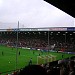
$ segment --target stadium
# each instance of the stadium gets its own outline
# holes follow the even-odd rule
[[[75,28],[63,27],[59,28],[61,27],[52,27],[54,28],[50,27],[52,28],[32,28],[24,29],[26,28],[12,29],[8,29],[4,30],[6,29],[0,31],[0,61],[1,59],[0,64],[0,70],[2,74],[11,73],[21,69],[28,65],[29,65],[29,61],[32,57],[32,64],[40,65],[50,63],[56,61],[53,66],[58,64],[58,61],[64,59],[74,58],[75,56]]]
[[[63,0],[59,1],[61,0],[54,1],[56,0],[28,0],[30,1],[26,0],[0,0],[0,75],[75,75],[75,17],[74,9],[75,5],[74,2],[70,3],[70,4],[66,1]],[[15,22],[19,21],[18,22],[18,23]]]

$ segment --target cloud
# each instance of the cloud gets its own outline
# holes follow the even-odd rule
[[[14,27],[12,28],[17,27],[13,25],[17,24],[17,21],[20,21],[21,25],[20,26],[21,28],[24,24],[24,27],[33,27],[31,28],[38,27],[54,27],[58,26],[59,27],[64,26],[62,27],[66,26],[65,27],[71,26],[69,27],[74,26],[74,18],[62,11],[48,3],[42,0],[0,0],[1,1],[0,4],[1,4],[0,9],[0,22],[1,22],[0,26],[4,24],[3,23],[7,26],[3,26],[5,27],[9,26],[11,23],[11,27]]]

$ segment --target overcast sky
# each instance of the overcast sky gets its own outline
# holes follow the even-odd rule
[[[16,28],[17,26],[17,24],[18,20],[20,23],[20,27],[30,28],[41,27],[74,27],[74,18],[71,16],[62,11],[48,3],[42,0],[0,0],[0,28]]]

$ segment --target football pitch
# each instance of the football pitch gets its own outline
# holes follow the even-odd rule
[[[29,61],[31,57],[32,59],[32,64],[37,64],[37,55],[38,57],[40,53],[40,56],[51,55],[49,54],[56,56],[56,60],[58,60],[62,59],[62,54],[63,54],[63,59],[66,58],[73,56],[73,54],[62,53],[53,52],[45,52],[41,53],[43,52],[36,50],[24,49],[20,48],[16,49],[18,48],[13,48],[5,46],[0,45],[0,72],[3,73],[4,73],[18,69],[20,69],[24,67],[29,64]]]

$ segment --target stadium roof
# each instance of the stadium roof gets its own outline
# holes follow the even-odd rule
[[[75,17],[75,10],[74,12],[75,8],[75,1],[73,0],[43,0],[46,1],[60,9],[64,11],[70,15],[74,17]]]
[[[19,27],[22,28],[36,28],[51,27],[73,27],[75,26],[74,23],[74,17],[71,16],[57,8],[52,5],[48,3],[43,0],[0,0],[0,29],[6,29],[17,28],[18,25],[17,24],[18,20],[20,23]]]

